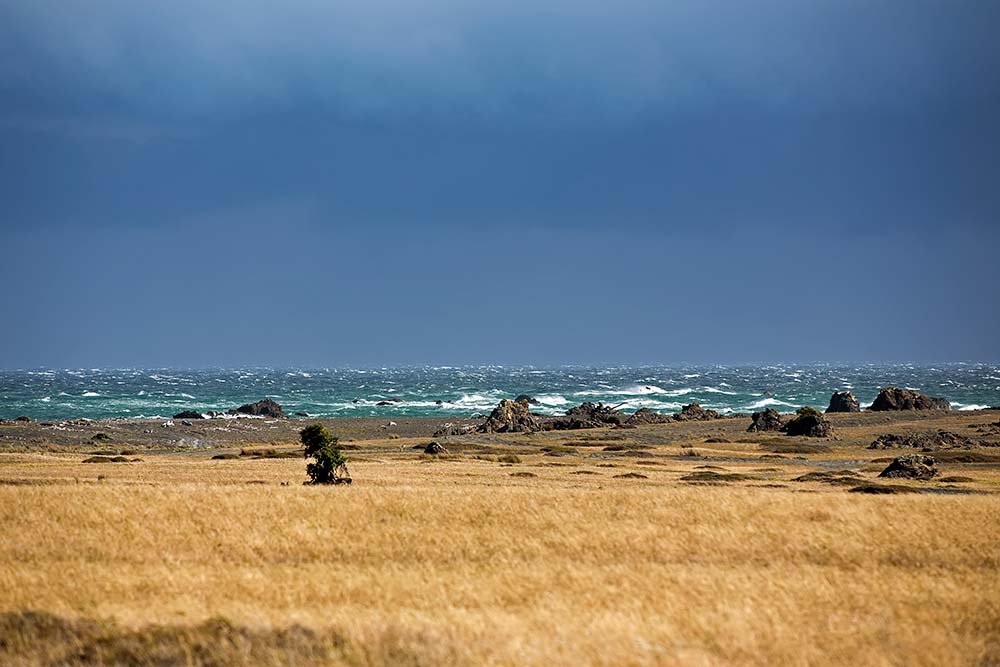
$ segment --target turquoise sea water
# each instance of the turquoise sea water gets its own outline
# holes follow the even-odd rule
[[[283,369],[261,368],[201,370],[152,369],[0,371],[0,419],[26,415],[39,419],[128,417],[133,418],[168,417],[182,410],[221,411],[268,396],[280,402],[287,413],[304,412],[312,416],[467,416],[489,411],[501,398],[526,393],[538,398],[537,412],[558,414],[583,401],[602,401],[630,412],[643,407],[670,413],[693,401],[725,413],[754,411],[770,405],[783,412],[808,404],[824,409],[833,390],[851,389],[863,404],[868,406],[882,386],[896,385],[947,398],[957,410],[1000,405],[1000,365],[980,364],[912,365],[869,365],[839,365],[586,367],[570,366],[547,368],[490,366],[335,369]],[[381,401],[401,399],[390,405],[376,405]]]

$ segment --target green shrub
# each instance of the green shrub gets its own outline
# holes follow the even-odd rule
[[[310,484],[329,484],[350,483],[351,479],[346,467],[346,460],[337,446],[338,438],[329,434],[321,424],[315,424],[300,430],[300,439],[304,447],[305,458],[312,458],[316,461],[306,465],[306,472],[310,479]]]

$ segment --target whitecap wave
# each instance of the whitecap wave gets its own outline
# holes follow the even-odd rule
[[[984,410],[989,408],[989,405],[977,404],[971,404],[951,403],[953,409],[961,411],[967,411]]]
[[[538,402],[540,404],[549,406],[567,405],[570,401],[564,397],[559,395],[540,395],[534,397]]]
[[[738,392],[728,391],[714,387],[707,386],[709,387],[703,387],[697,391],[707,393],[713,393],[729,395],[738,395]]]
[[[801,406],[795,404],[786,402],[781,400],[769,397],[748,405],[745,409],[752,410],[759,410],[767,407],[776,406],[780,406],[797,408]]]
[[[96,397],[100,396],[100,394],[96,392],[90,391],[85,392],[81,395],[84,397]]]
[[[607,395],[620,396],[637,396],[655,394],[664,394],[674,396],[682,395],[686,393],[690,393],[694,389],[688,388],[673,390],[667,390],[655,385],[643,385],[641,386],[632,386],[624,389],[614,390],[608,389],[579,391],[574,393],[574,396],[603,396]]]

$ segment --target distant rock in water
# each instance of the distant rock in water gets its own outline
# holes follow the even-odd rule
[[[664,423],[673,421],[673,416],[671,415],[654,412],[648,408],[641,408],[627,419],[625,425],[642,425]]]
[[[785,423],[783,430],[789,436],[827,437],[830,433],[831,429],[831,422],[815,409],[806,405],[798,410],[795,417]]]
[[[181,412],[174,415],[172,419],[186,419],[190,420],[195,419],[204,419],[204,417],[201,413],[194,411],[186,410]]]
[[[535,405],[540,404],[538,400],[526,394],[522,394],[515,397],[515,402],[526,402],[531,405]]]
[[[935,459],[929,456],[915,455],[907,455],[894,459],[890,465],[879,474],[879,478],[899,478],[929,480],[938,474]]]
[[[677,421],[697,421],[717,419],[722,417],[717,411],[703,408],[696,402],[693,403],[683,406],[680,412],[674,415],[673,419]]]
[[[537,418],[530,413],[527,402],[520,402],[502,399],[483,424],[478,427],[478,432],[489,433],[532,432],[540,429],[540,424]]]
[[[275,418],[286,418],[281,405],[269,398],[266,398],[257,402],[243,405],[230,412],[230,414],[242,414]]]
[[[950,404],[946,399],[930,397],[912,390],[901,389],[896,387],[887,387],[882,389],[869,409],[873,411],[919,410],[929,410],[933,409],[950,410]]]
[[[837,391],[831,397],[826,413],[839,413],[860,412],[861,408],[859,403],[855,396],[849,391]]]
[[[751,416],[752,424],[747,428],[747,432],[755,432],[778,431],[782,430],[784,426],[784,422],[780,414],[772,408],[767,408],[763,411],[753,413]]]
[[[607,426],[620,426],[625,422],[626,418],[624,414],[613,407],[598,403],[587,402],[567,410],[564,417],[557,418],[547,423],[546,427],[556,430],[570,430],[596,428]]]
[[[33,421],[31,417],[25,416],[24,415],[16,417],[14,421],[19,422],[25,422],[29,423]]]

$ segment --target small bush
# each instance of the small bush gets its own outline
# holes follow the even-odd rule
[[[329,484],[350,483],[351,479],[346,467],[346,460],[337,446],[338,439],[327,432],[321,424],[315,424],[300,430],[300,439],[303,445],[306,458],[314,458],[315,462],[307,464],[306,471],[310,479],[310,484]]]
[[[92,442],[109,441],[113,438],[104,432],[100,432],[93,435],[90,439]]]
[[[509,454],[497,456],[497,461],[501,463],[507,463],[512,464],[521,463],[522,461],[520,457],[515,455]]]

